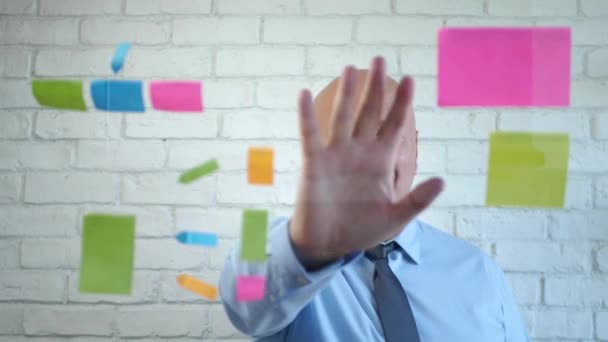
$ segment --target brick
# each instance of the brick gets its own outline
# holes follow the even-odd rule
[[[390,0],[336,0],[329,2],[321,0],[305,0],[304,5],[308,14],[317,15],[330,15],[334,14],[343,15],[382,14],[391,12]]]
[[[484,0],[458,0],[454,1],[432,0],[423,1],[409,0],[396,0],[396,9],[397,13],[418,15],[422,14],[437,15],[441,14],[454,15],[484,15]]]
[[[425,107],[436,107],[437,103],[437,83],[436,79],[432,78],[419,78],[415,80],[415,97],[413,101],[415,108],[416,106]]]
[[[0,32],[4,32],[0,37],[0,44],[15,44],[38,45],[75,45],[79,43],[78,34],[78,20],[76,19],[28,17],[12,18],[3,17],[0,21]]]
[[[586,48],[575,47],[572,49],[571,74],[571,78],[580,77],[585,73],[585,66],[587,58],[588,49]]]
[[[214,179],[208,177],[205,179],[185,186],[178,183],[179,174],[173,173],[143,173],[138,175],[130,175],[124,177],[122,189],[123,199],[126,203],[141,204],[179,204],[208,205],[212,203],[215,195],[214,187]]]
[[[535,17],[546,16],[552,17],[561,16],[576,16],[577,12],[577,6],[576,1],[568,0],[490,0],[488,4],[488,12],[490,15],[503,16],[531,16]]]
[[[19,174],[0,174],[0,203],[12,203],[17,202],[21,199],[22,178]]]
[[[210,305],[210,312],[212,333],[214,337],[223,339],[226,338],[235,338],[246,339],[247,336],[238,331],[233,325],[226,314],[224,307],[221,305]]]
[[[0,138],[15,139],[19,139],[28,138],[31,133],[31,127],[33,126],[32,113],[28,111],[0,111]]]
[[[145,15],[154,14],[207,14],[211,13],[211,0],[127,0],[125,10],[127,14]]]
[[[23,301],[56,302],[62,301],[65,288],[65,275],[57,271],[26,271],[21,270],[17,271],[0,271],[0,301]]]
[[[0,47],[0,77],[26,77],[30,75],[30,59],[31,53],[29,50],[11,47]]]
[[[0,108],[30,108],[39,106],[32,94],[30,82],[21,80],[17,80],[3,79],[0,83],[0,96],[3,100],[0,104]]]
[[[433,76],[437,75],[437,53],[436,49],[428,48],[411,48],[407,48],[401,49],[400,57],[401,61],[401,70],[404,74],[415,75]]]
[[[274,179],[274,183],[273,187],[253,186],[247,183],[247,178],[245,174],[236,175],[231,173],[230,175],[220,175],[218,179],[217,198],[217,203],[228,204],[294,204],[296,196],[296,191],[298,183],[298,177],[294,174],[275,174]]]
[[[507,213],[500,209],[488,208],[486,209],[463,209],[458,211],[456,215],[456,231],[459,237],[479,239],[513,239],[517,240],[544,239],[546,236],[546,232],[548,224],[548,218],[542,211],[536,210],[523,210],[515,209],[511,210]]]
[[[6,142],[0,144],[0,169],[12,170],[19,169],[63,169],[69,167],[74,157],[74,149],[72,145],[68,143],[58,143],[48,142],[44,143],[30,142]]]
[[[247,156],[250,145],[265,146],[269,142],[261,142],[257,143],[248,141],[184,141],[169,144],[169,168],[174,169],[185,170],[195,166],[206,160],[217,158],[221,171],[243,171],[247,169]],[[271,145],[274,150],[274,170],[279,172],[290,171],[298,171],[301,167],[301,150],[298,142],[278,142]]]
[[[217,300],[210,300],[185,289],[178,284],[176,280],[176,274],[173,270],[172,272],[167,272],[162,274],[160,283],[161,289],[161,297],[165,303],[202,303],[207,304],[219,301],[219,297]],[[187,274],[199,279],[213,286],[217,286],[220,275],[220,271],[214,271],[198,272],[188,271]]]
[[[36,55],[35,74],[39,76],[59,76],[63,77],[74,76],[107,76],[109,69],[107,60],[114,54],[113,49],[96,49],[80,50],[70,48],[66,49],[43,49]]]
[[[155,270],[164,269],[168,269],[173,270],[178,269],[182,270],[186,269],[199,268],[203,265],[204,258],[206,253],[201,248],[189,246],[185,246],[179,243],[173,238],[169,239],[138,239],[136,242],[137,247],[135,250],[135,265],[136,269],[151,269]]]
[[[351,40],[351,33],[353,24],[350,19],[332,18],[269,18],[264,21],[264,32],[263,39],[265,43],[317,44],[348,44]]]
[[[86,44],[116,44],[126,41],[137,44],[159,44],[168,42],[170,38],[170,27],[169,22],[160,20],[128,20],[104,18],[90,18],[84,20],[81,24],[81,41]]]
[[[487,142],[483,141],[458,141],[450,144],[447,147],[447,169],[449,174],[483,174],[487,173],[488,167],[488,160],[489,146]]]
[[[152,306],[146,306],[128,307],[119,309],[116,318],[116,328],[119,336],[136,337],[156,336],[165,337],[182,337],[187,336],[196,337],[200,337],[208,326],[206,319],[208,310],[207,305],[195,305],[183,306],[163,305],[161,306],[156,305]],[[171,317],[172,324],[166,324],[167,317]]]
[[[597,50],[589,53],[588,58],[588,68],[587,72],[590,76],[595,77],[604,77],[608,76],[608,66],[606,62],[608,59],[608,49],[600,49],[602,50]]]
[[[602,246],[596,253],[596,262],[598,266],[598,269],[603,272],[608,272],[608,246]]]
[[[0,207],[0,236],[28,236],[32,237],[61,236],[73,236],[76,231],[77,214],[76,209],[72,206],[60,206],[53,205],[49,206],[4,206]]]
[[[179,231],[184,230],[205,231],[217,234],[219,237],[236,238],[240,236],[242,210],[229,208],[206,209],[196,208],[178,208],[175,213],[176,221],[175,227]]]
[[[608,3],[603,0],[581,0],[580,4],[582,12],[587,16],[608,16]]]
[[[536,320],[535,338],[557,339],[568,338],[572,339],[589,338],[593,338],[593,320],[590,312],[569,311],[560,309],[553,310],[544,310],[538,313]]]
[[[369,17],[362,17],[359,21],[357,29],[355,33],[357,41],[361,43],[409,45],[435,45],[437,40],[437,31],[442,25],[442,20],[433,18],[409,18],[387,17],[377,17],[371,16]]]
[[[603,155],[607,155],[608,151],[608,143],[584,143],[572,142],[570,145],[570,151],[569,170],[573,172],[594,173],[603,173],[608,172],[608,158],[597,158],[597,156]]]
[[[80,249],[80,239],[53,239],[35,240],[27,239],[22,241],[21,250],[21,265],[25,268],[48,269],[66,268],[75,269],[79,267],[81,247]]]
[[[524,112],[518,111],[504,111],[500,113],[498,124],[498,130],[504,131],[550,132],[568,133],[571,139],[588,139],[590,128],[588,115],[583,112],[562,112],[558,113],[552,112],[532,112],[528,111]]]
[[[41,15],[80,15],[103,14],[117,14],[121,12],[121,0],[103,0],[91,1],[69,0],[40,0],[40,8],[39,10]]]
[[[36,8],[36,4],[35,0],[3,0],[0,4],[0,14],[32,14]]]
[[[25,201],[29,203],[55,203],[59,202],[68,203],[93,202],[114,202],[116,195],[116,191],[118,179],[115,175],[100,173],[71,172],[51,173],[30,173],[26,175],[25,186]]]
[[[560,20],[541,20],[537,21],[537,26],[567,26],[572,28],[572,44],[575,46],[586,46],[603,45],[608,44],[608,37],[597,30],[602,30],[606,24],[604,18],[576,18],[578,19],[568,20],[564,19]]]
[[[566,188],[565,208],[570,209],[591,209],[593,205],[593,189],[591,179],[588,177],[583,176],[579,177],[575,176],[569,176],[567,181]]]
[[[345,47],[313,47],[308,50],[307,66],[308,74],[315,75],[331,76],[332,78],[339,77],[344,69],[348,65],[352,65],[360,69],[368,69],[373,57],[380,55],[386,59],[387,73],[393,74],[398,72],[398,57],[395,49],[383,47],[368,47],[362,46],[357,48]]]
[[[445,147],[439,144],[425,143],[420,143],[418,147],[417,172],[423,174],[428,173],[433,174],[440,173],[444,172],[446,167],[445,164]]]
[[[240,0],[221,0],[216,3],[218,14],[250,14],[254,15],[261,14],[292,14],[300,12],[300,0],[268,0],[261,2],[244,2]]]
[[[538,275],[518,274],[511,273],[507,275],[515,297],[516,303],[520,305],[536,305],[540,303],[541,293],[541,283]]]
[[[16,306],[12,305],[3,304],[0,308],[0,317],[3,317],[0,321],[0,334],[23,334],[23,328],[24,312],[23,305]],[[11,342],[13,337],[11,335]]]
[[[596,114],[593,119],[592,128],[592,134],[595,139],[600,140],[608,140],[608,113],[606,114]]]
[[[216,74],[220,76],[277,76],[300,75],[304,73],[304,50],[296,48],[257,47],[245,49],[227,48],[221,49],[217,52],[216,63]]]
[[[17,268],[19,265],[19,245],[18,241],[2,240],[0,243],[0,269],[8,269]]]
[[[217,80],[212,81],[206,81],[203,85],[203,99],[205,108],[236,108],[249,107],[254,104],[254,90],[255,88],[253,82],[237,80]]]
[[[274,138],[299,138],[298,118],[295,113],[253,110],[242,110],[244,111],[231,112],[224,115],[221,136],[225,138],[237,139]]]
[[[159,288],[160,284],[160,275],[156,272],[135,271],[133,274],[131,293],[127,296],[121,295],[113,295],[82,293],[79,289],[79,275],[75,273],[70,274],[68,282],[69,286],[68,295],[68,299],[69,303],[97,303],[138,304],[152,303],[158,301]]]
[[[601,177],[596,181],[595,194],[596,202],[596,206],[600,208],[608,208],[608,177]]]
[[[493,113],[472,112],[458,111],[442,111],[440,112],[417,111],[416,116],[416,121],[419,133],[419,139],[464,139],[487,140],[490,133],[495,130],[495,125],[496,119]]]
[[[77,149],[78,157],[76,163],[77,168],[100,170],[113,170],[117,171],[126,170],[155,170],[163,167],[166,159],[164,146],[162,142],[156,141],[79,141]]]
[[[309,83],[302,81],[259,81],[256,92],[257,96],[257,103],[259,107],[273,109],[288,109],[295,110],[297,107],[297,98],[301,90],[309,87]]]
[[[80,138],[89,139],[115,138],[120,136],[122,116],[109,114],[103,115],[96,113],[75,113],[53,112],[38,112],[36,119],[35,132],[36,136],[45,139],[76,139]]]
[[[551,222],[549,229],[550,237],[554,240],[565,240],[569,241],[582,240],[593,240],[608,241],[608,230],[604,228],[607,221],[608,223],[608,212],[604,210],[588,210],[584,211],[550,212]]]
[[[601,340],[608,340],[608,312],[597,312],[595,318],[596,333],[597,337]]]
[[[486,187],[485,177],[479,176],[450,175],[443,178],[445,179],[446,185],[445,190],[439,196],[434,203],[434,207],[452,207],[473,205],[478,206],[485,204],[485,185]],[[414,184],[418,184],[422,180],[429,178],[417,176],[415,178]]]
[[[496,260],[507,271],[536,272],[573,273],[588,272],[591,268],[591,252],[589,246],[582,244],[561,244],[552,242],[530,241],[500,241],[496,243]]]
[[[116,312],[110,307],[101,306],[91,307],[81,306],[77,307],[61,306],[41,306],[39,307],[27,307],[25,310],[25,318],[24,325],[26,334],[31,335],[56,335],[77,336],[81,335],[92,336],[107,336],[111,330]]]
[[[87,205],[82,208],[82,212],[92,213],[93,212],[110,214],[115,215],[131,215],[136,217],[135,228],[136,237],[165,237],[174,236],[174,227],[172,214],[169,208],[161,206],[130,206],[122,204],[118,207],[114,205]],[[81,234],[80,229],[78,234]]]
[[[418,215],[417,219],[430,225],[449,234],[454,234],[454,212],[450,210],[445,210],[433,208],[428,208]]]
[[[170,113],[156,112],[151,112],[141,116],[133,115],[125,117],[125,136],[131,138],[211,138],[216,137],[218,130],[218,123],[217,115],[210,113],[204,113],[201,115],[174,115]]]
[[[259,31],[260,23],[259,19],[255,18],[205,17],[207,18],[194,18],[174,20],[173,27],[173,34],[172,38],[174,43],[179,45],[184,44],[190,45],[195,44],[228,44],[232,45],[241,44],[257,44],[260,40]]]
[[[595,307],[605,305],[608,301],[608,291],[604,290],[608,287],[608,279],[604,279],[594,276],[590,277],[586,276],[554,276],[545,278],[545,287],[544,296],[546,304],[554,306],[578,306]]]
[[[502,26],[509,27],[528,27],[535,26],[535,20],[532,18],[525,18],[492,17],[474,17],[469,16],[465,17],[447,17],[445,27],[498,27]]]
[[[174,48],[168,49],[164,48],[160,49],[156,48],[144,48],[142,49],[135,49],[129,53],[129,57],[125,60],[124,74],[127,77],[147,78],[152,77],[191,79],[211,75],[212,61],[212,54],[210,48]]]

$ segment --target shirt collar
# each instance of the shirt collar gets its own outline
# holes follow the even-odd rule
[[[415,264],[420,264],[421,258],[421,250],[419,234],[420,226],[418,220],[412,220],[393,240],[397,243],[408,256],[412,259]]]

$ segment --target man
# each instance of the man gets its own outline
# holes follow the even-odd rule
[[[414,219],[443,189],[442,179],[430,179],[410,191],[416,170],[417,134],[412,106],[413,80],[407,76],[398,84],[385,76],[385,61],[378,56],[373,61],[369,72],[346,68],[341,78],[330,83],[317,97],[313,105],[310,93],[304,90],[299,97],[299,108],[303,155],[303,169],[293,218],[275,220],[269,237],[268,262],[264,265],[253,265],[241,262],[236,249],[228,258],[220,280],[220,292],[227,314],[237,329],[261,341],[350,341],[428,342],[461,341],[525,341],[529,339],[503,272],[490,258],[475,247]],[[265,299],[258,302],[236,302],[235,285],[238,274],[265,274],[267,278]]]

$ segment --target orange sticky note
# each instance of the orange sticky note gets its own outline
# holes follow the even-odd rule
[[[188,290],[199,295],[211,300],[217,299],[218,294],[217,288],[202,281],[192,276],[185,274],[181,274],[177,276],[177,281],[179,285]]]
[[[270,148],[259,148],[251,147],[248,152],[248,181],[250,184],[269,185],[273,185],[273,150]]]

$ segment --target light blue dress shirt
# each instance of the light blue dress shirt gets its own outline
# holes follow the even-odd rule
[[[235,328],[260,341],[300,341],[304,342],[333,341],[385,341],[375,306],[373,291],[374,264],[360,254],[351,260],[342,260],[315,272],[307,272],[295,256],[288,234],[288,218],[281,218],[274,221],[269,237],[268,260],[266,264],[245,263],[239,260],[239,251],[234,249],[228,258],[220,279],[220,294],[226,311]],[[503,272],[494,261],[480,250],[464,241],[442,232],[422,222],[414,220],[394,239],[401,248],[389,253],[389,265],[400,281],[408,297],[417,325],[421,342],[480,342],[505,341],[512,342],[529,341],[525,326]],[[266,299],[256,302],[237,302],[235,295],[236,277],[241,274],[267,274]]]

